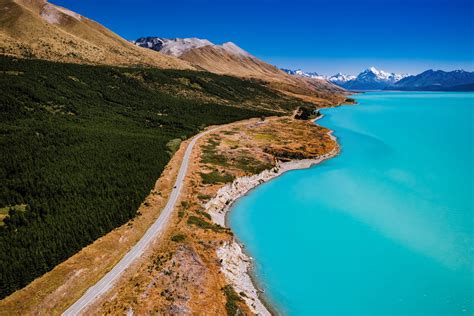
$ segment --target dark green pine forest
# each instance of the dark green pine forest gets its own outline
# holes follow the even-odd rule
[[[261,82],[211,74],[203,72],[81,65],[0,57],[0,291],[1,298],[26,285],[101,236],[136,216],[139,205],[149,193],[171,156],[173,149],[168,144],[190,137],[209,125],[226,123],[247,118],[278,114],[301,105],[299,101],[282,95],[268,88]]]

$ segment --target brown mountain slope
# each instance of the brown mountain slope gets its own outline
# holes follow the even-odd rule
[[[0,53],[21,57],[32,57],[54,61],[97,64],[122,65],[139,65],[163,68],[192,69],[193,67],[186,62],[177,58],[141,48],[130,43],[101,25],[87,18],[68,10],[49,3],[45,0],[0,0]]]
[[[250,55],[232,53],[223,49],[219,46],[205,46],[202,47],[191,49],[183,53],[180,58],[198,66],[208,71],[221,74],[230,74],[242,77],[253,77],[269,79],[273,79],[285,74],[277,68],[258,59]]]
[[[214,73],[231,75],[241,77],[249,77],[263,80],[267,82],[271,87],[287,94],[299,97],[307,101],[313,102],[323,106],[341,102],[345,99],[345,90],[344,90],[325,80],[299,77],[288,75],[276,67],[264,62],[257,58],[247,53],[236,53],[222,48],[222,46],[212,45],[202,47],[190,49],[186,51],[178,57],[198,67]]]

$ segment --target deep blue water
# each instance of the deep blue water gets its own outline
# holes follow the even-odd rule
[[[474,253],[473,147],[474,93],[372,92],[355,96],[360,105],[323,110],[325,117],[317,123],[334,130],[343,150],[339,156],[309,169],[289,172],[253,190],[234,205],[229,216],[230,225],[256,263],[255,273],[269,300],[284,315],[473,315]]]

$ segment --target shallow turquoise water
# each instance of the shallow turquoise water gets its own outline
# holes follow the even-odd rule
[[[229,217],[230,225],[256,263],[256,275],[268,298],[283,314],[296,315],[473,315],[474,251],[473,151],[474,93],[436,93],[374,92],[355,96],[360,105],[324,110],[325,117],[318,123],[334,130],[343,149],[339,156],[307,170],[292,171],[253,190],[234,205]]]

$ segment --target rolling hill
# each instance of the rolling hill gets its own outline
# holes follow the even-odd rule
[[[28,58],[35,58],[53,61],[80,63],[118,65],[125,66],[136,65],[178,69],[194,69],[189,63],[173,57],[137,47],[101,25],[85,17],[66,9],[49,3],[45,0],[0,0],[0,7],[2,12],[0,16],[0,54]]]

